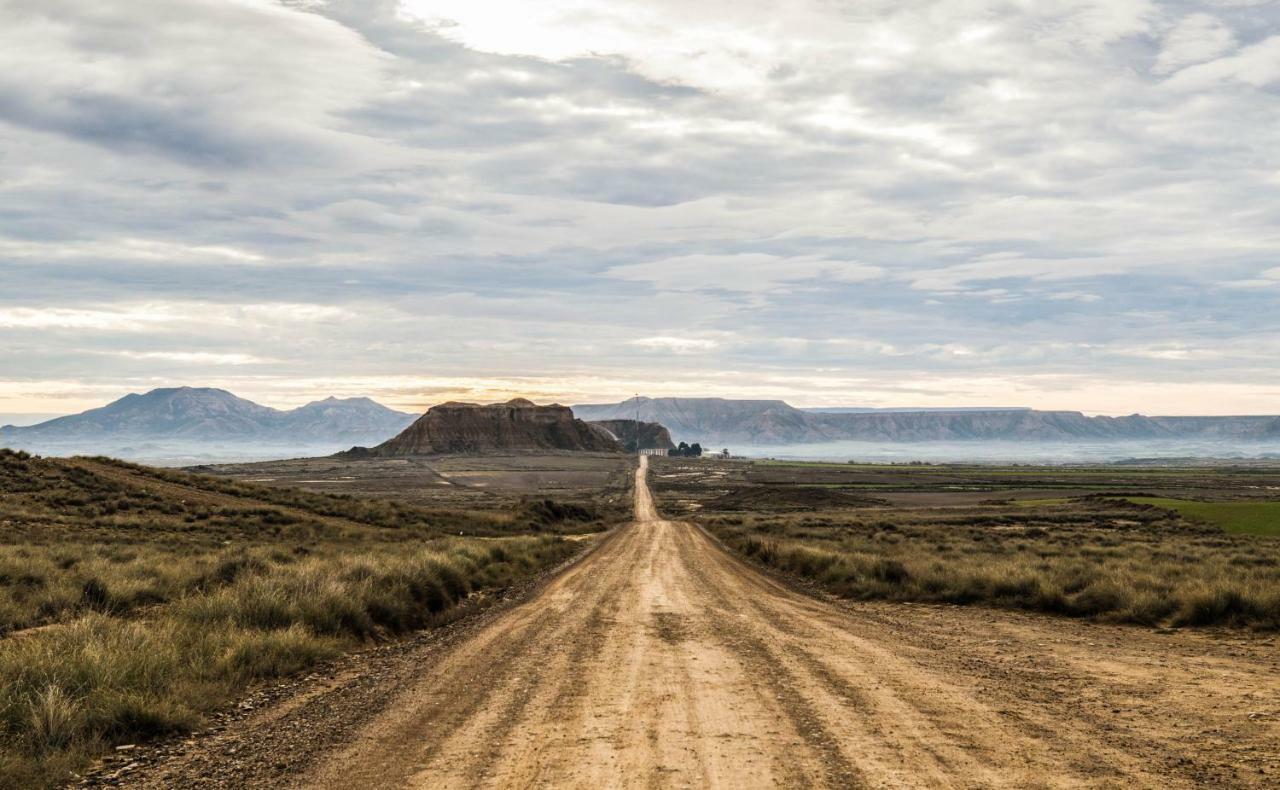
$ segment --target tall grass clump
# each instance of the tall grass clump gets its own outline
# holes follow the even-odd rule
[[[386,638],[447,620],[476,592],[512,585],[570,556],[576,544],[556,537],[521,537],[486,541],[451,539],[424,544],[338,552],[278,564],[255,554],[205,559],[182,594],[138,617],[121,617],[108,606],[87,606],[57,625],[0,639],[0,787],[34,787],[57,784],[88,757],[111,746],[198,727],[204,715],[243,692],[247,684],[299,672],[364,641]],[[111,584],[92,595],[100,601],[110,601]]]
[[[760,564],[815,582],[835,594],[852,599],[928,602],[1013,608],[1119,623],[1185,626],[1230,626],[1272,630],[1280,627],[1280,542],[1148,527],[1127,531],[1029,527],[1011,529],[1000,522],[995,529],[957,524],[898,525],[888,530],[883,524],[841,524],[839,518],[822,527],[811,526],[812,519],[723,520],[712,516],[703,521],[731,548]]]

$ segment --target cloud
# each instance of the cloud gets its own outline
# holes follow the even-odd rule
[[[235,168],[298,162],[335,152],[342,132],[331,116],[382,90],[379,71],[385,58],[348,29],[318,15],[294,13],[265,0],[228,3],[204,0],[171,3],[147,0],[125,6],[88,8],[71,0],[10,0],[4,5],[5,24],[0,27],[0,50],[7,52],[0,78],[0,120],[111,151],[160,158],[197,167]],[[324,62],[323,76],[297,64]]]
[[[651,351],[685,354],[712,351],[718,347],[720,343],[709,339],[661,336],[634,339],[629,341],[630,345],[636,346]]]
[[[1184,69],[1168,81],[1168,86],[1184,90],[1203,90],[1211,87],[1216,83],[1233,80],[1259,88],[1266,87],[1280,81],[1280,35],[1274,35],[1256,44],[1243,48],[1234,54]]]
[[[1205,13],[1194,13],[1183,18],[1165,37],[1162,48],[1156,60],[1154,71],[1160,74],[1168,74],[1190,64],[1201,63],[1215,58],[1233,49],[1237,43],[1234,32],[1215,16]]]
[[[52,308],[38,309],[18,307],[0,310],[0,328],[11,329],[57,329],[146,331],[149,325],[177,319],[175,315],[146,310],[125,312],[105,310]]]
[[[926,382],[1040,382],[1012,392],[1062,405],[1050,382],[1067,381],[1094,406],[1133,412],[1136,381],[1160,387],[1189,375],[1242,382],[1232,401],[1205,399],[1204,409],[1241,410],[1275,381],[1258,355],[1279,331],[1274,305],[1280,157],[1275,147],[1280,16],[1268,3],[1126,0],[1015,4],[962,0],[774,3],[458,0],[164,0],[89,4],[63,0],[0,0],[0,399],[61,392],[59,403],[177,380],[240,387],[288,400],[366,384],[395,398],[529,391],[549,398],[678,389],[874,400],[1006,399],[998,383],[931,387]]]
[[[827,260],[814,257],[789,258],[777,255],[757,253],[741,253],[732,255],[701,254],[675,257],[615,267],[605,272],[609,276],[621,280],[650,283],[661,291],[699,291],[703,290],[762,293],[777,293],[807,281],[831,283],[855,283],[877,278],[883,274],[881,269],[856,262]]]
[[[177,351],[118,351],[115,355],[130,359],[214,365],[226,365],[233,366],[270,364],[279,361],[247,354],[232,352],[228,353]]]

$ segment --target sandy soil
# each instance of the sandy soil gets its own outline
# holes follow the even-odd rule
[[[606,537],[592,552],[520,603],[493,611],[443,638],[429,639],[350,668],[184,749],[182,753],[130,774],[129,784],[152,786],[421,787],[1131,787],[1276,786],[1280,781],[1280,650],[1270,638],[1236,632],[1161,633],[980,609],[843,603],[810,596],[739,561],[696,527],[658,518],[641,467],[636,480],[636,522]]]

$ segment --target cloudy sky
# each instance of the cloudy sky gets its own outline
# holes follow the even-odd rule
[[[1023,405],[1107,413],[1280,413],[1280,5],[1266,0],[917,0],[291,0],[0,0],[0,412],[66,413],[155,386],[208,383],[280,407],[327,395],[365,394],[408,409],[450,398],[491,399],[517,394],[572,403],[642,394],[785,398],[798,405]]]

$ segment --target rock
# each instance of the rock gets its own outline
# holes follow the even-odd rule
[[[628,449],[635,449],[637,434],[639,440],[638,445],[640,449],[651,449],[674,450],[676,447],[667,428],[658,423],[646,422],[637,422],[633,419],[610,419],[612,420],[591,421],[589,425],[601,427]]]
[[[576,418],[568,407],[558,405],[540,406],[523,399],[515,399],[506,403],[490,405],[451,402],[435,406],[397,436],[368,451],[373,456],[391,456],[478,452],[492,450],[620,451],[621,447],[608,432]]]

